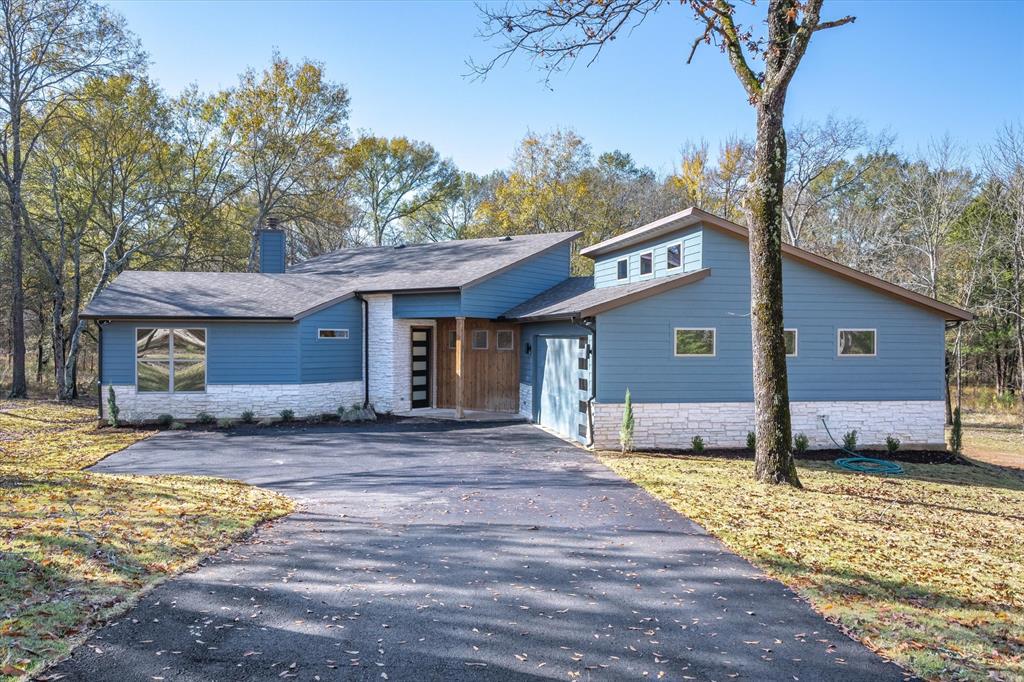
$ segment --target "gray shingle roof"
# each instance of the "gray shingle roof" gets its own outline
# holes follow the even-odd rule
[[[581,233],[575,231],[533,235],[519,235],[508,238],[486,238],[461,240],[397,247],[369,247],[342,249],[295,265],[287,269],[289,273],[336,275],[357,280],[359,291],[386,291],[443,288],[459,288],[495,274],[529,257],[576,238]]]
[[[294,319],[357,292],[457,289],[490,277],[530,257],[576,238],[580,233],[565,232],[548,234],[452,241],[402,247],[374,247],[343,249],[296,265],[283,274],[132,271],[122,273],[85,308],[84,318],[181,318]]]
[[[575,277],[567,280],[504,313],[503,318],[521,320],[555,319],[579,316],[589,316],[687,284],[699,281],[710,274],[710,267],[692,272],[635,283],[595,288],[592,277]]]
[[[249,273],[130,271],[121,274],[82,311],[85,318],[181,318],[292,319],[326,304],[352,294],[350,283],[343,278],[307,275]]]

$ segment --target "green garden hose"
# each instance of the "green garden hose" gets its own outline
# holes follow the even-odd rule
[[[859,473],[865,473],[883,475],[900,475],[904,474],[904,468],[897,462],[861,456],[860,454],[847,448],[836,441],[829,429],[826,419],[823,415],[821,420],[829,437],[839,450],[853,456],[834,460],[834,464],[843,469]]]

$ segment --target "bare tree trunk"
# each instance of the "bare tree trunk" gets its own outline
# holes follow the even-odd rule
[[[21,209],[20,178],[8,188],[9,194],[12,232],[11,251],[12,298],[11,303],[11,341],[12,381],[9,398],[27,398],[28,394],[25,367],[26,354],[24,317],[23,232]],[[15,140],[15,159],[20,152],[17,148],[17,140]]]
[[[63,400],[66,394],[65,378],[65,336],[63,324],[64,304],[64,295],[62,284],[58,282],[52,293],[53,308],[52,313],[52,340],[54,364],[54,374],[56,382],[56,397]]]
[[[751,319],[753,358],[753,377],[756,429],[755,478],[763,483],[785,483],[801,487],[791,450],[792,437],[783,323],[782,239],[783,217],[782,207],[786,162],[786,141],[783,125],[784,89],[767,95],[757,106],[757,138],[754,166],[748,198],[750,233]]]

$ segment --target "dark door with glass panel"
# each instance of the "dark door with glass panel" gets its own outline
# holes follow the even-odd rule
[[[430,395],[431,377],[431,342],[432,330],[428,328],[412,328],[411,333],[411,408],[431,407]]]

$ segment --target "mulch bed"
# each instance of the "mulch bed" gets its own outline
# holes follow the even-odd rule
[[[969,465],[970,461],[946,451],[932,450],[901,450],[891,454],[882,449],[875,450],[864,449],[857,451],[861,456],[900,462],[920,464],[956,464]],[[753,460],[754,452],[745,448],[709,448],[698,454],[691,450],[673,449],[653,450],[644,448],[643,452],[671,456],[701,456]],[[832,461],[852,456],[838,449],[817,449],[793,456],[800,461]]]

